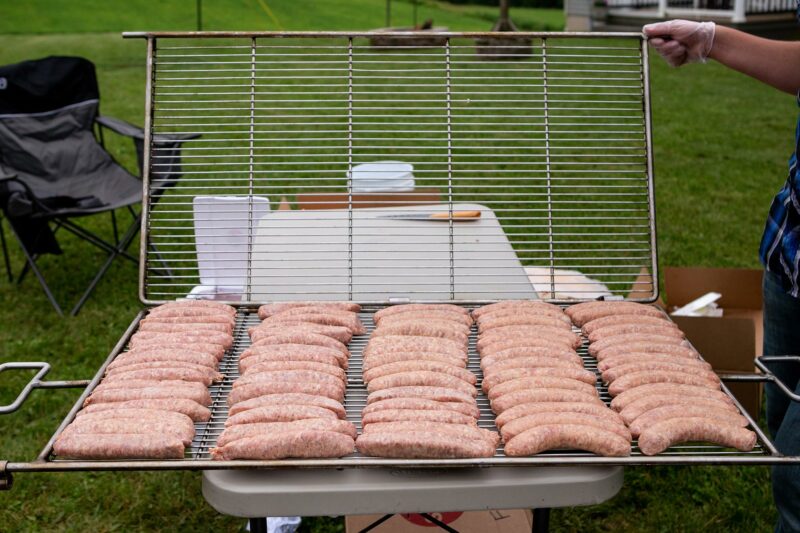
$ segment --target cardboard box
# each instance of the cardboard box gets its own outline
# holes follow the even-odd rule
[[[690,317],[676,316],[672,318],[707,361],[719,372],[731,372],[738,373],[755,371],[754,359],[762,354],[763,327],[762,318],[762,283],[763,271],[750,269],[686,268],[666,267],[664,271],[665,299],[669,310],[682,306],[710,291],[717,292],[723,295],[717,303],[723,310],[723,317]],[[759,417],[763,386],[759,383],[730,383],[729,388],[753,417]]]
[[[429,513],[460,533],[529,533],[532,528],[532,512],[528,510],[493,510],[489,511],[457,512],[443,512]],[[428,521],[419,514],[397,514],[370,531],[376,533],[419,533],[435,531],[442,531],[439,527]],[[360,515],[345,517],[346,533],[356,533],[368,527],[385,515]]]

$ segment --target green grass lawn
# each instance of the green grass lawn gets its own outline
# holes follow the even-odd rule
[[[784,181],[796,112],[794,100],[713,64],[671,70],[656,58],[651,62],[659,257],[659,264],[757,267],[758,243],[770,199]],[[13,491],[0,494],[0,531],[120,531],[153,530],[237,531],[244,521],[216,514],[202,499],[198,473],[19,474]],[[0,21],[0,64],[52,54],[80,54],[96,62],[102,91],[102,112],[141,124],[144,111],[144,42],[122,40],[116,32],[125,29],[194,29],[193,2],[132,0],[115,12],[106,2],[55,3],[51,0],[33,0],[4,9]],[[617,497],[600,506],[555,510],[552,520],[553,531],[768,531],[774,519],[767,468],[627,468],[625,485]],[[138,311],[136,266],[118,261],[78,318],[57,318],[32,276],[18,287],[0,278],[0,361],[41,360],[54,364],[50,379],[89,379]],[[22,461],[34,458],[80,393],[73,391],[37,391],[18,413],[0,418],[0,459]],[[364,29],[383,25],[382,0],[356,0],[349,2],[297,0],[266,2],[285,29]],[[60,298],[74,302],[102,259],[86,244],[64,237],[64,256],[43,258],[42,266]],[[254,1],[205,2],[206,29],[276,29],[272,21]],[[426,2],[420,9],[420,19],[431,17],[454,30],[488,29],[494,11],[483,8],[442,6]],[[10,402],[28,378],[22,372],[0,376],[0,403]],[[514,18],[522,25],[561,20],[559,13],[515,9]],[[125,165],[132,166],[136,157],[126,140],[112,139],[111,148]],[[306,520],[305,530],[342,531],[341,519]],[[397,23],[410,19],[410,4],[394,2]],[[97,219],[90,226],[108,235],[108,219]],[[22,267],[22,256],[12,244],[12,260],[16,272]]]

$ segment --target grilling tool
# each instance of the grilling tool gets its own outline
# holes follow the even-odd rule
[[[387,215],[380,215],[375,218],[406,220],[423,220],[446,221],[450,220],[451,212],[437,212],[433,213],[417,212],[412,213],[407,213]],[[469,211],[456,211],[452,212],[452,219],[455,221],[465,221],[465,222],[478,220],[481,216],[481,212],[477,210],[471,210]]]

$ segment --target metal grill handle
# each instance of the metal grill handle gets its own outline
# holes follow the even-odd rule
[[[42,378],[50,371],[51,367],[49,363],[43,362],[12,362],[0,364],[0,373],[6,370],[23,369],[38,369],[38,372],[31,379],[12,403],[4,406],[0,406],[0,415],[12,413],[19,409],[34,389],[41,388],[70,388],[85,387],[89,385],[90,380],[52,381],[42,381]]]

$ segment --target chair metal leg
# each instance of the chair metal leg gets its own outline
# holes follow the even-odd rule
[[[119,235],[116,217],[115,211],[111,210],[110,213],[112,224],[115,245],[119,246]]]
[[[127,231],[118,245],[108,256],[105,262],[96,275],[80,299],[69,314],[76,317],[82,307],[112,264],[115,258],[124,254],[124,250],[128,247],[140,229],[138,224],[132,224]]]
[[[18,285],[22,283],[27,274],[30,270],[30,264],[26,261],[21,270],[16,282]],[[39,258],[38,254],[31,254],[32,260],[35,262]]]
[[[25,271],[26,273],[28,268],[33,272],[43,289],[48,299],[59,315],[63,316],[64,314],[61,308],[45,280],[44,277],[36,264],[34,256],[28,251],[12,226],[10,228],[21,248],[26,258]]]
[[[11,284],[13,281],[13,273],[11,268],[10,259],[9,255],[2,222],[2,218],[0,218],[0,240],[2,244],[2,248],[3,252],[5,267],[8,279]]]
[[[112,245],[104,241],[99,237],[78,225],[63,219],[62,224],[64,228],[79,237],[87,241],[108,253],[116,253],[136,264],[138,264],[138,259],[133,256],[126,251],[127,245],[123,248]],[[139,227],[139,224],[134,224],[138,231]]]

